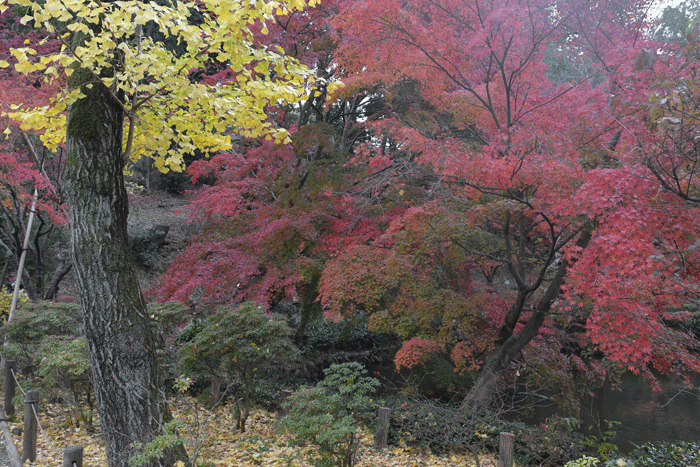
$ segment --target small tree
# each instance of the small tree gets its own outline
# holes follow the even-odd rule
[[[69,405],[70,410],[74,412],[74,420],[77,427],[81,418],[88,432],[94,431],[92,420],[94,405],[92,377],[86,340],[84,336],[76,338],[69,336],[47,336],[42,341],[37,353],[39,361],[38,373],[43,379],[43,385],[48,388],[56,388]]]
[[[289,431],[295,435],[295,443],[310,443],[319,446],[319,456],[313,463],[318,467],[351,467],[359,449],[358,424],[367,422],[374,411],[369,395],[374,392],[379,383],[375,378],[363,376],[365,369],[361,364],[354,362],[335,364],[325,370],[326,378],[316,387],[304,389],[291,395],[284,406],[290,414],[281,420],[280,427]]]
[[[265,312],[263,308],[252,303],[245,303],[240,305],[221,307],[204,322],[203,330],[193,339],[181,348],[181,364],[186,368],[191,370],[204,368],[212,375],[221,377],[225,380],[232,381],[236,379],[242,384],[243,394],[239,397],[242,403],[238,425],[241,431],[245,433],[245,423],[248,418],[257,371],[260,367],[284,360],[288,361],[297,357],[298,350],[291,341],[292,331],[282,318],[270,313]]]

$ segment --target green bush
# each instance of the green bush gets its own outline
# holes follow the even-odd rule
[[[3,349],[3,354],[7,359],[16,359],[20,368],[34,365],[35,354],[44,338],[50,336],[69,336],[75,338],[82,334],[82,317],[78,305],[69,303],[42,302],[37,304],[27,303],[17,310],[12,322],[0,328],[0,335],[7,344]]]
[[[169,421],[163,427],[163,432],[144,446],[139,443],[135,443],[133,447],[142,452],[131,457],[128,462],[129,467],[140,467],[154,465],[162,465],[165,456],[184,450],[184,444],[186,440],[179,435],[179,423],[176,421]]]
[[[289,413],[281,420],[279,426],[294,435],[294,442],[298,444],[309,443],[318,446],[318,456],[312,461],[316,467],[351,467],[360,446],[358,434],[358,424],[367,423],[375,414],[375,409],[370,396],[380,384],[376,379],[364,376],[365,370],[363,366],[354,362],[340,364],[335,364],[325,370],[325,378],[315,387],[307,388],[292,394],[283,407]]]
[[[139,226],[135,226],[130,229],[129,235],[132,253],[135,259],[143,266],[148,269],[154,268],[160,258],[158,247],[153,245],[153,240],[159,235],[158,232]]]
[[[148,304],[148,312],[152,319],[156,341],[156,349],[159,368],[163,374],[163,381],[168,382],[173,381],[180,377],[178,367],[180,358],[179,354],[181,346],[195,337],[203,328],[202,321],[193,320],[190,312],[190,308],[181,302],[175,301]]]
[[[280,409],[280,395],[283,390],[295,389],[309,384],[308,380],[287,372],[281,372],[277,369],[273,367],[267,367],[259,370],[256,374],[256,384],[254,389],[253,400],[256,405],[264,408],[269,411],[275,411]]]
[[[225,384],[240,388],[236,398],[241,401],[239,427],[243,433],[254,393],[258,371],[269,365],[284,361],[288,362],[297,358],[298,350],[293,344],[291,339],[292,331],[283,318],[267,313],[260,307],[251,303],[245,303],[240,305],[220,307],[202,323],[202,331],[181,347],[180,354],[182,367],[187,370],[219,377]]]
[[[628,457],[629,461],[627,465],[637,467],[654,467],[658,466],[669,467],[685,467],[700,464],[700,443],[696,442],[653,442],[647,443],[635,449]]]
[[[600,461],[596,458],[592,457],[584,456],[580,458],[566,463],[564,467],[596,467],[600,465]]]
[[[593,450],[602,461],[607,461],[618,454],[618,447],[610,441],[616,436],[615,427],[621,424],[621,422],[607,420],[603,420],[605,428],[598,426],[597,429],[599,436],[589,435],[585,437],[582,443]],[[594,432],[595,426],[591,425],[588,429],[589,432]]]
[[[495,452],[499,450],[500,432],[509,432],[515,434],[515,458],[519,465],[561,465],[584,454],[581,435],[577,432],[578,421],[568,418],[551,418],[545,425],[533,426],[518,422],[503,420],[495,414],[473,414],[458,404],[451,404],[425,398],[395,399],[390,406],[393,415],[390,429],[397,437],[408,445],[428,448],[432,451],[442,453],[457,450],[486,451]]]
[[[348,320],[338,323],[323,319],[312,323],[307,327],[305,335],[307,345],[310,349],[319,351],[336,350],[354,350],[372,348],[376,341],[382,338],[381,334],[372,331],[366,328],[363,323],[354,323]]]
[[[45,389],[56,389],[67,403],[72,412],[71,417],[77,427],[81,419],[89,432],[95,430],[92,423],[94,406],[92,377],[86,340],[84,336],[77,338],[62,336],[48,336],[42,340],[37,352],[38,368],[38,374],[43,378],[42,385]]]
[[[78,427],[80,419],[89,431],[93,430],[92,419],[94,405],[93,388],[86,341],[82,333],[83,327],[81,314],[77,304],[46,302],[36,304],[28,303],[18,310],[12,322],[0,329],[0,333],[8,345],[4,347],[3,352],[6,358],[17,360],[19,368],[28,367],[35,369],[41,381],[23,380],[22,385],[26,388],[34,388],[39,382],[41,390],[50,398],[66,401],[71,413],[71,419]]]

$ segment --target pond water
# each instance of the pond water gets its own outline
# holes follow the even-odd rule
[[[642,377],[626,374],[622,379],[619,390],[613,389],[608,382],[594,397],[582,402],[581,413],[584,428],[603,420],[611,420],[622,422],[614,428],[616,435],[612,442],[618,446],[623,453],[629,452],[636,445],[640,445],[650,441],[700,441],[700,394],[697,389],[687,390],[678,380],[669,378],[661,380],[662,392],[653,392]]]

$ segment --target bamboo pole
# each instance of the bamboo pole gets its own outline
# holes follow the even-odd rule
[[[35,186],[29,219],[27,224],[23,246],[18,267],[11,306],[10,312],[7,321],[7,325],[11,322],[16,309],[18,300],[20,283],[29,245],[31,234],[31,230],[36,210],[36,201],[38,197],[38,191]]]

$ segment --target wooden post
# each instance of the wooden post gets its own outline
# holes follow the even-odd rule
[[[71,445],[64,450],[63,457],[63,467],[82,467],[83,463],[83,446]]]
[[[283,417],[287,415],[289,411],[283,410],[283,406],[286,402],[288,398],[293,392],[289,390],[282,390],[280,393],[280,398],[278,406],[277,415],[278,419]]]
[[[376,430],[374,434],[374,447],[380,449],[387,447],[388,433],[389,428],[390,408],[380,407],[378,410],[378,424]]]
[[[24,431],[22,455],[22,460],[23,464],[27,460],[33,463],[36,459],[37,427],[37,420],[34,414],[33,405],[39,401],[39,390],[28,390],[25,395]]]
[[[9,416],[15,414],[14,402],[13,400],[15,396],[15,380],[12,372],[16,372],[17,364],[16,360],[6,360],[5,371],[5,381],[4,404],[5,414]]]
[[[503,432],[500,435],[499,456],[498,463],[498,467],[513,467],[514,443],[515,436],[511,433]]]
[[[215,407],[220,401],[221,397],[221,379],[216,376],[211,376],[211,396],[210,403],[211,407]]]

